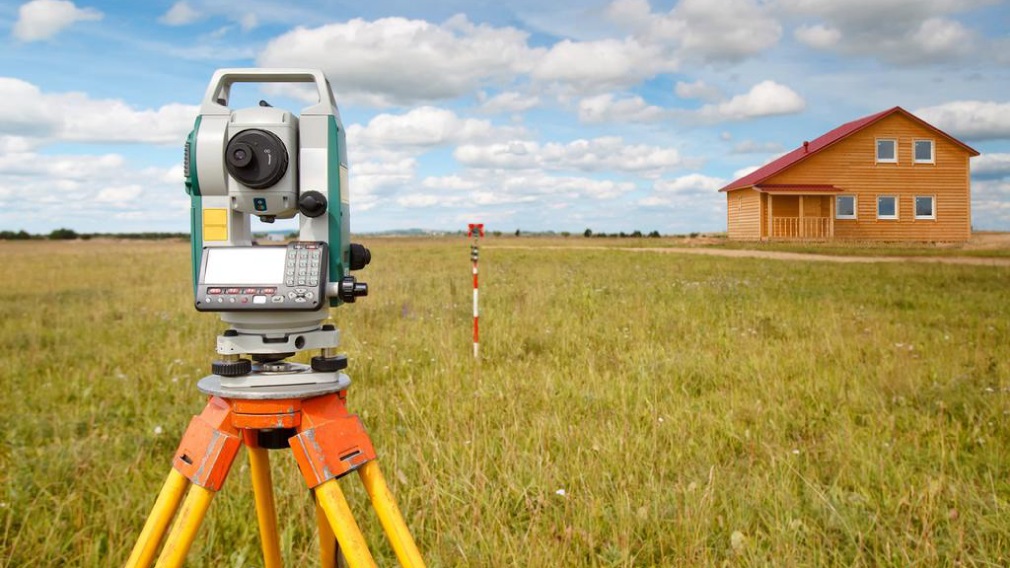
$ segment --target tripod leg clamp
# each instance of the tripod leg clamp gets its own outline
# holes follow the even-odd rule
[[[369,461],[376,459],[376,452],[358,416],[347,414],[343,399],[336,395],[315,398],[304,402],[302,423],[298,430],[298,434],[290,439],[291,450],[309,487],[314,488],[331,479],[338,478],[356,469]]]
[[[202,413],[192,419],[186,431],[173,459],[173,467],[193,483],[212,491],[218,491],[222,486],[234,461],[242,442],[237,430],[231,423],[232,411],[227,402],[217,397],[212,397]]]

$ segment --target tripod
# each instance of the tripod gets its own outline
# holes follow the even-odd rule
[[[358,416],[347,413],[346,395],[350,380],[342,373],[336,383],[231,390],[220,386],[220,377],[212,374],[198,382],[199,389],[211,398],[200,415],[193,417],[173,458],[173,466],[128,560],[126,568],[147,568],[151,563],[177,510],[178,516],[159,555],[156,568],[182,566],[216,492],[220,490],[241,445],[248,448],[254,497],[265,568],[282,567],[268,454],[268,450],[290,447],[306,483],[314,491],[322,567],[337,567],[338,551],[351,568],[376,567],[375,562],[339,485],[338,478],[356,469],[400,564],[405,567],[424,567],[422,558],[378,466],[375,450]]]

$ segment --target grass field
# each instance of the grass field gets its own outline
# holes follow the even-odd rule
[[[471,295],[467,240],[374,239],[372,265],[358,275],[370,284],[370,296],[333,312],[351,361],[351,408],[362,416],[380,455],[383,470],[429,566],[1003,566],[1010,562],[1010,301],[1010,268],[947,265],[809,263],[613,251],[485,248],[481,256],[482,362],[471,355]],[[158,492],[185,424],[204,406],[194,382],[207,373],[220,323],[192,309],[187,244],[177,243],[0,243],[0,399],[6,415],[0,449],[0,567],[122,565]],[[191,551],[188,566],[262,566],[246,461],[241,454]],[[316,566],[312,504],[290,454],[272,453],[286,566]],[[392,555],[356,481],[343,484],[381,565],[393,565]]]

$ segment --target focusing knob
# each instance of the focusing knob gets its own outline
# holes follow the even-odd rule
[[[343,301],[349,303],[355,302],[356,298],[360,296],[367,296],[368,292],[368,287],[366,283],[358,283],[355,277],[351,276],[346,276],[341,280],[339,288],[339,293],[338,297]]]
[[[323,194],[317,191],[308,191],[301,194],[298,204],[300,213],[307,217],[314,218],[323,215],[327,210],[327,199]]]
[[[370,250],[361,244],[351,243],[349,247],[350,266],[350,270],[359,270],[365,268],[370,263],[371,259]]]
[[[225,162],[228,173],[238,182],[252,189],[265,189],[277,184],[286,173],[288,164],[288,154],[284,144],[279,137],[268,131],[257,129],[248,129],[240,132],[230,139],[225,150]]]
[[[236,361],[225,361],[217,360],[212,362],[212,373],[224,377],[236,377],[248,374],[252,371],[252,362],[248,359],[240,359]]]

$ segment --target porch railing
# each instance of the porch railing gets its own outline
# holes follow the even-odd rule
[[[772,238],[819,239],[831,238],[831,226],[829,217],[772,217]]]

